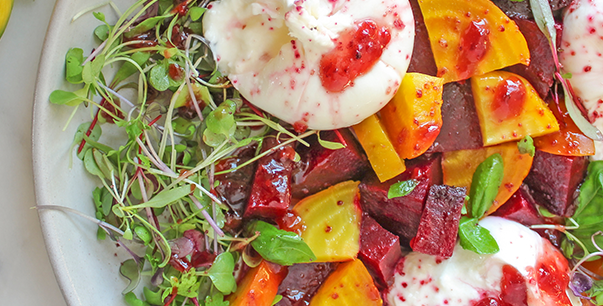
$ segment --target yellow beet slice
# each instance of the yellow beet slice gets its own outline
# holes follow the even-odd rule
[[[301,236],[316,256],[316,262],[330,262],[350,260],[356,258],[359,248],[361,211],[356,201],[358,193],[358,182],[345,181],[320,192],[305,198],[296,204],[292,211],[302,219]]]
[[[356,125],[352,127],[369,160],[373,169],[381,182],[385,181],[392,178],[405,171],[405,165],[404,160],[399,157],[394,148],[377,115],[373,115]]]
[[[444,78],[446,83],[466,79],[474,75],[478,75],[519,63],[529,64],[530,53],[525,39],[517,25],[489,0],[418,0],[423,15],[439,76]]]
[[[507,201],[518,189],[529,172],[532,164],[533,158],[528,154],[520,154],[517,147],[517,142],[509,142],[500,145],[473,150],[463,150],[443,153],[442,165],[444,184],[459,187],[466,187],[468,194],[470,188],[473,174],[480,163],[493,154],[500,153],[503,159],[504,173],[501,185],[499,189],[493,205],[486,214],[490,214]]]
[[[364,265],[358,258],[356,260],[340,264],[336,270],[329,276],[317,292],[310,302],[310,306],[335,306],[339,305],[346,306],[352,305],[373,306],[371,305],[379,306],[383,303],[378,290],[374,284],[373,279]]]
[[[404,78],[398,91],[392,99],[380,112],[382,122],[399,156],[404,159],[411,159],[422,154],[432,145],[439,133],[442,125],[442,118],[441,114],[443,83],[443,79],[418,73],[407,73]]]
[[[502,71],[496,71],[484,75],[471,78],[471,84],[483,139],[485,146],[521,139],[527,135],[535,137],[559,131],[559,125],[554,115],[527,80],[513,73]]]

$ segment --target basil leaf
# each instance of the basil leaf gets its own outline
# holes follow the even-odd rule
[[[535,148],[533,140],[531,136],[527,135],[522,140],[518,142],[518,149],[521,154],[528,154],[532,157],[534,157],[535,153]]]
[[[470,193],[470,198],[468,203],[470,216],[474,218],[481,218],[484,214],[491,206],[498,192],[498,190],[502,182],[504,171],[502,156],[497,152],[489,157],[478,166],[473,175]]]
[[[236,281],[233,275],[235,264],[233,255],[229,252],[225,252],[217,256],[208,272],[208,275],[217,289],[224,294],[228,294],[236,290]]]
[[[409,194],[415,189],[419,182],[416,180],[412,179],[410,180],[402,181],[395,183],[391,185],[388,191],[388,199],[405,196]]]
[[[254,221],[248,228],[248,233],[250,236],[259,231],[259,236],[251,242],[251,246],[266,260],[277,264],[288,266],[298,263],[310,262],[316,260],[316,257],[312,251],[299,235],[279,229],[272,225],[263,221]]]
[[[472,218],[462,217],[459,226],[459,232],[460,244],[463,249],[472,251],[478,254],[493,254],[498,252],[499,250],[498,244],[487,229],[480,226],[477,218]]]
[[[579,228],[571,231],[573,235],[584,243],[587,248],[588,252],[595,252],[597,251],[590,238],[599,231],[603,230],[603,218],[600,217],[603,215],[603,161],[594,161],[589,164],[586,178],[580,189],[578,200],[578,207],[572,218],[579,224]],[[597,235],[593,238],[598,245],[603,245],[603,236]],[[572,224],[568,221],[568,225]]]

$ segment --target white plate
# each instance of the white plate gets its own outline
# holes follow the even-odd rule
[[[75,131],[80,123],[91,120],[90,111],[82,106],[67,128],[63,129],[73,111],[73,107],[51,105],[48,100],[50,93],[56,89],[72,90],[78,88],[64,81],[64,58],[68,48],[77,47],[84,49],[84,55],[88,55],[96,44],[92,35],[94,28],[102,24],[89,13],[71,23],[72,17],[79,12],[106,2],[105,0],[59,0],[56,4],[46,38],[41,59],[35,95],[33,130],[33,157],[36,195],[38,205],[59,205],[76,209],[90,216],[94,216],[94,208],[92,200],[92,190],[101,183],[86,172],[78,158],[72,155],[71,144]],[[97,225],[74,215],[50,210],[40,210],[39,215],[50,259],[60,286],[69,305],[125,305],[121,292],[127,285],[127,281],[119,275],[119,263],[129,257],[110,240],[100,241],[96,238]],[[109,21],[117,19],[116,13],[107,6],[96,10],[104,13]],[[116,1],[123,12],[131,1]]]

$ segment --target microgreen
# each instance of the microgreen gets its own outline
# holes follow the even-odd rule
[[[419,182],[417,180],[411,179],[412,180],[408,180],[402,181],[392,184],[388,190],[388,199],[405,196],[409,194],[415,189]]]
[[[535,148],[533,140],[529,135],[526,135],[523,139],[518,142],[518,149],[521,154],[528,154],[532,157],[534,157],[535,153]]]

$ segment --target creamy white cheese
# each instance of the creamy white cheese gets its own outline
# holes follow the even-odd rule
[[[563,21],[563,34],[559,58],[565,72],[571,73],[570,82],[577,96],[580,97],[588,111],[591,121],[598,129],[603,130],[603,6],[603,0],[574,0],[569,8],[565,10]],[[595,146],[596,151],[593,159],[598,160],[603,159],[603,142],[596,141]]]
[[[219,70],[229,78],[236,89],[253,104],[291,124],[300,123],[312,129],[333,129],[353,125],[381,109],[395,94],[410,62],[414,41],[414,22],[409,0],[220,0],[212,3],[203,20],[205,37],[210,41],[211,48],[217,57]],[[380,59],[370,70],[356,78],[351,85],[341,92],[329,92],[324,88],[319,75],[320,61],[323,55],[335,48],[334,40],[362,20],[371,20],[388,28],[391,38]]]
[[[394,282],[390,289],[387,297],[390,305],[405,306],[472,305],[485,296],[494,295],[501,292],[501,279],[503,275],[503,266],[510,265],[517,269],[520,274],[525,277],[528,291],[528,305],[533,306],[557,305],[554,300],[540,290],[534,276],[538,260],[546,256],[548,252],[558,252],[548,241],[543,239],[535,232],[518,223],[497,217],[488,217],[480,221],[480,225],[489,230],[498,243],[500,251],[492,255],[481,255],[468,251],[457,245],[451,258],[444,260],[434,256],[413,252],[407,255],[397,269]],[[570,293],[568,297],[572,300],[573,305],[580,305],[580,301]]]

